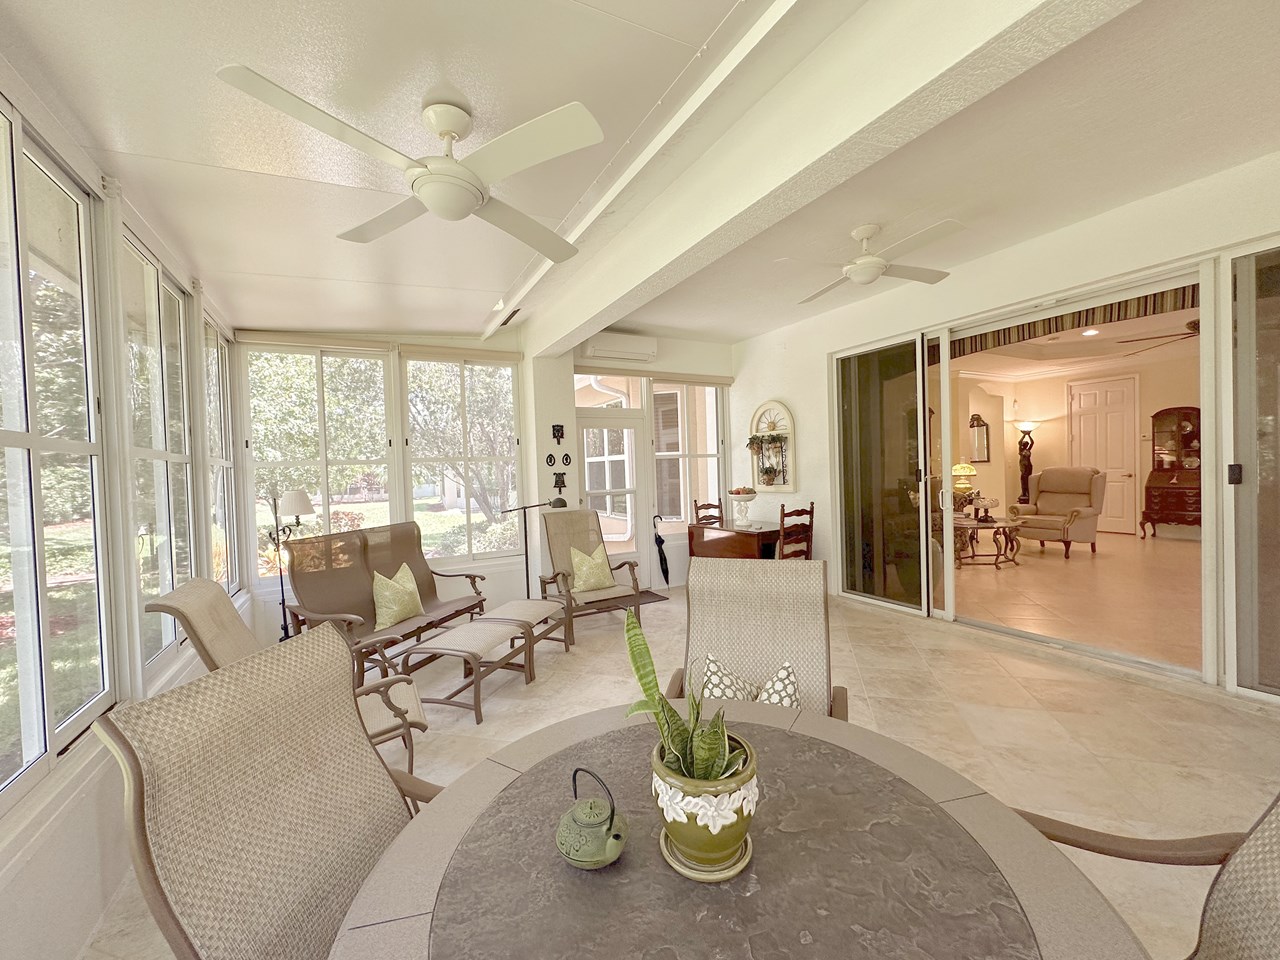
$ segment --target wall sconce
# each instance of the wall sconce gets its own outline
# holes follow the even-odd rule
[[[1020,482],[1020,495],[1017,502],[1021,504],[1029,504],[1029,478],[1033,470],[1031,452],[1034,446],[1034,440],[1030,434],[1038,427],[1038,423],[1033,421],[1019,421],[1015,425],[1022,435],[1018,442]]]

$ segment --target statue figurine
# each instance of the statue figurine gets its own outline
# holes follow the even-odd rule
[[[1033,470],[1031,452],[1034,446],[1034,442],[1030,431],[1022,430],[1022,435],[1018,442],[1018,449],[1021,491],[1017,501],[1020,505],[1029,503],[1029,478]]]

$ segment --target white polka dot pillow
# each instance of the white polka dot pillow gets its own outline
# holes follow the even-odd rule
[[[760,687],[745,680],[728,671],[713,655],[707,655],[701,696],[705,698],[749,701],[756,700],[760,692]]]
[[[800,708],[800,702],[798,694],[798,685],[792,665],[785,661],[775,674],[762,687],[756,701],[791,707]]]

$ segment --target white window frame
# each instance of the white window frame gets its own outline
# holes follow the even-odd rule
[[[724,418],[726,403],[725,387],[719,385],[666,379],[648,379],[649,407],[654,440],[655,469],[654,474],[654,510],[658,510],[656,461],[678,460],[680,464],[680,478],[682,515],[678,517],[662,516],[663,523],[688,524],[693,522],[693,498],[691,474],[691,462],[695,460],[714,460],[719,494],[722,502],[725,492]],[[689,388],[714,390],[716,401],[715,421],[717,442],[715,453],[693,453],[692,422],[688,414],[688,392]],[[656,447],[657,437],[657,409],[655,398],[659,392],[664,393],[674,392],[677,398],[677,414],[679,419],[680,447],[679,451],[658,451]],[[657,385],[664,387],[678,387],[678,391],[656,390]]]
[[[129,428],[126,438],[128,452],[127,475],[132,495],[133,472],[139,459],[164,463],[164,511],[159,516],[160,526],[153,536],[164,541],[167,547],[160,559],[160,595],[202,571],[201,552],[196,545],[202,542],[195,529],[195,472],[194,453],[198,433],[194,428],[192,395],[193,371],[191,363],[192,298],[187,290],[177,282],[163,264],[131,229],[125,227],[120,239],[155,269],[158,314],[160,395],[162,402],[163,449],[138,447],[134,443],[131,408],[125,411]],[[166,292],[175,297],[179,305],[179,352],[183,365],[182,397],[186,453],[170,451],[169,424],[168,358],[164,346],[163,301]],[[185,466],[189,567],[184,576],[177,570],[174,537],[174,464]],[[144,680],[148,685],[171,669],[179,655],[181,632],[172,617],[160,615],[163,643],[159,652],[142,664]],[[140,589],[137,569],[129,572],[133,589]],[[138,522],[144,519],[137,512],[135,503],[133,536],[138,536]],[[139,610],[139,618],[156,616]],[[157,487],[156,498],[159,507],[161,492]],[[128,256],[122,249],[120,257]]]
[[[387,489],[389,522],[397,522],[405,518],[395,430],[393,384],[396,368],[393,355],[385,351],[362,351],[340,346],[332,349],[324,347],[248,344],[242,352],[241,379],[245,400],[243,413],[245,462],[242,512],[248,537],[240,542],[246,545],[249,583],[265,590],[277,584],[276,574],[265,576],[261,573],[258,549],[258,530],[256,518],[257,474],[260,469],[300,467],[316,469],[320,485],[317,491],[306,491],[318,498],[317,519],[324,533],[330,533],[330,511],[329,468],[337,466],[385,466],[387,473]],[[252,444],[253,430],[251,404],[252,388],[248,380],[250,354],[301,355],[315,357],[318,442],[318,457],[275,461],[257,460]],[[326,357],[378,360],[383,363],[384,426],[387,431],[387,454],[382,460],[329,459],[324,396],[324,361]]]
[[[475,552],[473,544],[470,482],[472,464],[514,462],[515,494],[517,503],[523,502],[523,467],[520,454],[520,427],[521,421],[519,365],[511,360],[478,356],[436,356],[415,352],[411,355],[402,356],[397,381],[401,396],[401,414],[400,423],[403,439],[393,445],[404,452],[401,476],[405,494],[403,498],[407,519],[413,519],[413,470],[416,465],[457,463],[465,482],[465,524],[467,552],[431,558],[433,562],[445,566],[482,560],[494,560],[520,556],[523,551],[518,545],[509,550]],[[462,450],[454,457],[415,457],[411,446],[409,418],[409,365],[412,361],[456,365],[459,369]],[[493,366],[507,368],[511,371],[512,390],[513,434],[516,438],[516,444],[510,457],[470,456],[468,441],[467,366]]]
[[[39,712],[44,750],[0,788],[0,813],[10,809],[40,780],[49,774],[57,756],[117,700],[116,659],[109,628],[114,612],[105,559],[109,551],[105,518],[104,454],[99,406],[101,402],[98,339],[98,289],[94,258],[101,196],[79,181],[49,151],[29,137],[21,114],[5,99],[0,96],[0,113],[10,123],[15,222],[0,227],[11,231],[18,280],[25,383],[24,399],[29,419],[32,412],[34,350],[32,332],[25,316],[28,306],[25,292],[29,258],[24,209],[26,157],[79,204],[80,291],[83,314],[88,441],[41,437],[28,418],[27,431],[0,430],[0,446],[27,450],[35,581],[33,589],[38,608],[40,677],[38,701],[24,703],[24,710]],[[38,481],[37,457],[44,453],[66,453],[87,457],[90,462],[98,590],[98,626],[102,689],[56,727],[50,715],[45,679],[51,675],[47,603],[43,599],[47,586],[43,537],[43,504]]]
[[[243,577],[240,549],[241,540],[236,506],[239,487],[234,458],[234,441],[232,407],[232,385],[231,340],[207,310],[201,315],[201,336],[197,347],[203,387],[205,420],[203,443],[197,456],[198,469],[208,490],[207,510],[200,515],[208,517],[209,530],[201,526],[198,531],[208,544],[201,552],[204,575],[222,584],[230,596],[242,589]],[[226,580],[214,577],[213,562],[212,516],[216,504],[213,470],[218,471],[224,483],[226,494]],[[211,386],[206,375],[211,337],[219,378],[218,410],[222,440],[220,456],[211,449],[208,419]]]

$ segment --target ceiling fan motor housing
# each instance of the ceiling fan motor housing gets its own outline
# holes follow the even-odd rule
[[[861,285],[869,285],[879,278],[884,272],[888,265],[886,261],[878,257],[872,256],[864,256],[843,267],[842,271],[845,277],[852,282]]]
[[[447,157],[432,157],[423,159],[423,166],[413,168],[406,172],[406,178],[412,191],[431,213],[445,220],[456,221],[466,218],[489,198],[482,182],[463,165]]]

